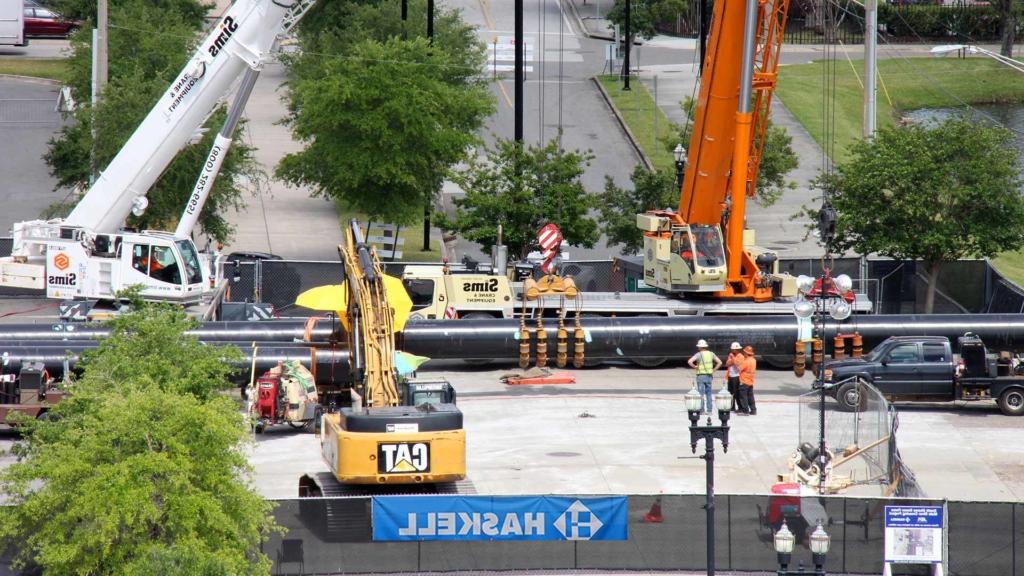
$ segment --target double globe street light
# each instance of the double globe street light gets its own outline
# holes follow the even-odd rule
[[[699,457],[706,461],[706,500],[705,504],[707,527],[707,576],[715,576],[714,487],[714,440],[718,439],[722,444],[724,452],[727,452],[729,427],[728,422],[733,400],[732,395],[724,388],[714,395],[713,401],[721,423],[717,425],[713,424],[709,413],[704,425],[699,424],[702,407],[702,395],[693,387],[685,396],[685,403],[690,423],[690,443],[692,451],[696,454],[697,442],[703,438],[705,445],[705,454]]]
[[[797,571],[789,570],[789,566],[795,542],[795,536],[788,528],[785,521],[774,536],[774,546],[777,553],[779,568],[776,576],[798,576],[802,575],[825,576],[826,574],[824,567],[826,557],[830,544],[830,538],[820,523],[809,537],[809,546],[812,552],[813,572],[805,572],[802,561],[799,565]]]
[[[830,268],[823,267],[822,274],[818,279],[805,275],[798,276],[796,283],[799,295],[794,305],[794,314],[801,319],[811,319],[814,330],[812,336],[821,342],[821,357],[816,366],[816,378],[812,388],[820,391],[819,418],[819,439],[818,464],[819,494],[825,494],[825,473],[827,462],[825,436],[825,398],[826,394],[825,377],[825,322],[826,314],[837,321],[845,320],[852,314],[852,307],[845,297],[852,289],[853,281],[846,273],[832,277]]]

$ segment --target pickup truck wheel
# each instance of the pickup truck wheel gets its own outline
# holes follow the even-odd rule
[[[837,392],[836,396],[840,409],[847,412],[858,412],[866,409],[867,399],[863,391],[862,386],[866,384],[863,380],[859,379],[857,381],[844,384]]]
[[[1024,389],[1018,388],[1012,388],[1003,392],[998,399],[998,406],[1003,414],[1011,416],[1019,416],[1024,415]]]

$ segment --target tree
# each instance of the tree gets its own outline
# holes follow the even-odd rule
[[[636,225],[636,215],[653,209],[675,208],[679,201],[679,191],[676,187],[675,174],[658,171],[650,172],[641,165],[637,165],[631,175],[633,190],[626,190],[618,187],[610,177],[605,177],[605,190],[600,196],[598,207],[601,213],[602,231],[606,237],[606,246],[622,244],[624,254],[635,254],[643,248],[643,235]]]
[[[833,191],[832,203],[839,214],[836,230],[835,246],[841,250],[852,249],[861,254],[876,253],[893,258],[923,260],[929,279],[924,311],[931,313],[940,263],[966,257],[991,257],[1000,252],[1024,247],[1024,199],[1020,196],[1021,182],[1010,134],[1005,128],[986,125],[967,118],[952,118],[935,125],[883,129],[871,140],[862,140],[853,145],[851,157],[831,174],[822,176],[820,182],[824,189]]]
[[[769,120],[765,133],[765,141],[758,171],[755,192],[757,202],[763,206],[771,206],[787,190],[796,189],[796,183],[786,179],[786,175],[799,165],[799,160],[792,148],[792,138],[785,129],[775,126]],[[680,105],[687,119],[682,125],[673,123],[672,127],[675,134],[662,140],[666,149],[672,151],[679,142],[686,146],[691,140],[693,123],[692,118],[696,103],[693,98],[687,97]]]
[[[110,5],[109,60],[109,81],[96,108],[90,105],[91,49],[87,34],[72,35],[69,84],[78,104],[73,114],[74,121],[64,126],[58,137],[51,140],[45,158],[59,187],[79,187],[87,190],[93,170],[101,171],[115,156],[177,75],[190,56],[202,19],[196,18],[197,2],[182,0],[160,7],[148,2],[132,0]],[[128,225],[143,229],[173,229],[185,207],[193,186],[225,116],[225,108],[221,107],[206,122],[207,131],[200,142],[185,147],[148,192],[149,206],[142,217],[130,217]],[[231,236],[232,228],[222,216],[225,211],[242,207],[243,181],[258,186],[265,178],[254,157],[254,149],[246,144],[239,128],[200,218],[203,230],[216,240],[225,241]],[[72,198],[70,204],[52,207],[49,215],[67,215],[77,198]]]
[[[484,48],[476,36],[476,30],[462,20],[459,11],[436,7],[433,42],[426,40],[426,1],[410,0],[407,23],[401,22],[400,3],[390,0],[341,0],[317,4],[299,27],[301,51],[285,60],[290,75],[290,113],[288,121],[296,138],[308,144],[306,149],[283,159],[276,170],[279,177],[293,184],[311,186],[314,195],[330,197],[375,219],[410,224],[436,196],[451,167],[464,159],[471,146],[477,142],[476,132],[493,109],[493,100],[480,73],[485,61]]]
[[[320,73],[291,81],[289,124],[295,137],[305,143],[305,149],[282,158],[276,174],[293,185],[309,185],[315,195],[336,199],[355,210],[367,214],[371,219],[404,224],[415,221],[440,188],[452,165],[464,159],[472,144],[477,143],[476,129],[493,108],[493,101],[482,82],[475,81],[467,87],[460,82],[452,82],[441,72],[453,64],[445,51],[430,49],[425,39],[405,41],[391,39],[382,43],[368,39],[353,45],[345,57],[320,57]]]
[[[10,505],[0,509],[0,537],[16,550],[18,563],[38,565],[47,574],[266,574],[271,564],[258,548],[274,525],[270,505],[247,482],[249,467],[244,449],[250,434],[235,401],[218,392],[228,387],[226,360],[237,359],[237,350],[202,345],[183,331],[192,324],[178,308],[135,302],[136,310],[115,321],[112,334],[84,362],[82,377],[73,385],[71,396],[54,409],[57,419],[27,423],[18,461],[0,473],[0,485]]]
[[[538,229],[549,222],[557,224],[568,244],[592,247],[598,238],[597,222],[587,215],[595,200],[586,193],[580,180],[585,166],[592,157],[589,153],[560,151],[555,138],[542,147],[522,145],[511,140],[499,140],[493,149],[487,151],[486,160],[473,159],[465,169],[452,178],[465,192],[465,196],[454,200],[455,216],[439,215],[439,226],[480,244],[488,254],[497,240],[497,225],[502,224],[504,242],[511,254],[523,258],[535,244]]]
[[[688,12],[688,3],[681,0],[631,0],[630,36],[649,39],[657,34],[656,25],[660,23],[674,23],[678,14]],[[614,4],[604,17],[612,23],[619,26],[624,32],[625,22],[625,0],[615,0]]]
[[[1001,46],[1000,51],[1001,55],[1008,57],[1012,57],[1016,33],[1018,12],[1014,9],[1014,0],[993,0],[992,4],[996,9],[999,15],[1000,27],[1000,42]]]

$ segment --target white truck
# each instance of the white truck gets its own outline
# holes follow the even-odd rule
[[[260,68],[281,37],[295,25],[316,0],[236,0],[198,47],[179,75],[66,219],[23,221],[13,225],[13,255],[0,259],[0,286],[45,290],[50,298],[112,300],[124,288],[141,284],[143,299],[187,303],[202,302],[220,283],[220,272],[209,256],[199,252],[190,236],[231,140],[231,136]],[[217,137],[175,232],[122,230],[129,213],[141,214],[148,204],[147,192],[182,148],[187,144],[242,77],[226,122]]]
[[[28,43],[24,35],[24,11],[23,0],[0,0],[0,45],[21,46],[26,46]]]

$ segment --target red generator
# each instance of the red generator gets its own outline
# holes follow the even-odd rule
[[[268,373],[258,379],[256,384],[257,396],[252,411],[256,421],[257,431],[261,432],[267,425],[277,422],[282,416],[284,406],[280,403],[279,395],[280,387],[280,376]]]

